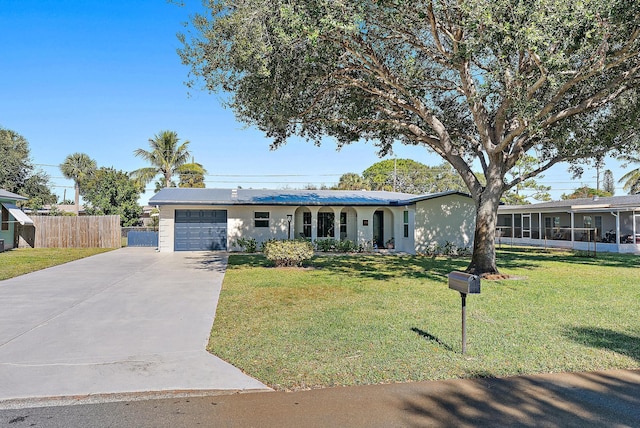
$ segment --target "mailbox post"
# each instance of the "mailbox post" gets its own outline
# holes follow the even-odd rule
[[[461,294],[462,312],[462,354],[466,354],[466,298],[467,294],[480,294],[480,276],[455,271],[448,274],[448,280],[449,288],[457,291]]]

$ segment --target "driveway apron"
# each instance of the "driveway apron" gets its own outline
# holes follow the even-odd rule
[[[148,248],[124,248],[0,282],[0,400],[38,397],[74,396],[155,391],[223,390],[238,391],[268,389],[264,384],[244,374],[238,369],[205,351],[215,312],[227,261],[226,253],[196,252],[160,253]]]

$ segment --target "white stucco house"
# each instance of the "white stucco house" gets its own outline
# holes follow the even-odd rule
[[[16,206],[17,201],[22,201],[27,200],[27,198],[0,188],[0,251],[2,251],[16,247],[20,230],[23,226],[32,226],[33,222],[20,208]]]
[[[527,205],[512,206],[508,205],[500,206],[498,212],[498,222],[496,237],[497,243],[512,243],[516,245],[524,245],[568,248],[578,250],[591,250],[640,254],[640,194],[633,195],[576,199],[546,202]]]
[[[451,192],[423,195],[378,191],[285,190],[222,189],[165,188],[151,198],[148,204],[159,208],[159,251],[238,250],[232,244],[239,238],[253,238],[260,243],[270,239],[291,239],[303,237],[313,241],[325,239],[348,240],[370,247],[387,248],[392,241],[394,250],[413,254],[426,251],[429,246],[449,242],[461,248],[472,246],[475,224],[475,206],[470,196],[459,192]]]

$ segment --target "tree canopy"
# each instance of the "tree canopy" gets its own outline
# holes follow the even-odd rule
[[[30,159],[30,153],[28,141],[21,135],[14,131],[0,127],[0,188],[30,198],[25,204],[31,208],[39,208],[45,204],[51,204],[57,202],[57,196],[51,192],[48,175],[36,169]]]
[[[263,130],[277,148],[295,134],[319,144],[327,135],[336,138],[338,146],[362,140],[372,140],[382,154],[390,152],[396,143],[422,146],[438,154],[457,170],[477,205],[473,257],[468,270],[478,273],[497,272],[494,237],[499,201],[504,192],[559,163],[601,156],[612,151],[623,152],[636,145],[640,111],[640,3],[626,0],[536,0],[532,1],[488,0],[366,0],[355,2],[328,0],[214,0],[207,3],[207,13],[194,16],[187,34],[182,34],[181,60],[191,68],[191,87],[202,83],[207,90],[228,92],[227,102],[239,120]],[[538,167],[519,176],[506,177],[526,153],[537,156]],[[473,172],[474,165],[481,166],[484,183]]]
[[[454,169],[446,163],[432,167],[409,159],[389,159],[375,163],[364,171],[362,175],[364,180],[369,183],[371,189],[403,192],[415,194],[423,194],[443,192],[448,190],[467,191],[463,181]]]
[[[133,226],[137,225],[142,213],[142,209],[137,202],[143,189],[139,183],[131,179],[127,173],[110,168],[101,167],[95,170],[88,178],[83,181],[82,190],[81,190],[83,198],[87,204],[86,210],[89,215],[120,215],[121,226]]]
[[[81,187],[86,180],[94,173],[97,167],[96,161],[86,154],[77,152],[67,156],[64,161],[60,166],[60,169],[64,177],[74,181],[75,198],[74,201],[76,215],[79,215],[79,198],[81,191]]]
[[[188,149],[189,141],[180,142],[180,139],[175,131],[171,131],[166,130],[158,133],[153,138],[149,139],[149,150],[139,148],[134,151],[135,156],[142,158],[150,164],[150,166],[141,168],[134,171],[131,174],[134,179],[145,185],[151,182],[159,175],[162,177],[156,185],[156,189],[167,187],[175,187],[175,182],[172,180],[175,174],[182,174],[181,182],[186,183],[182,178],[186,179],[188,174],[197,182],[197,176],[203,176],[207,171],[199,164],[190,159],[191,155]]]
[[[573,199],[589,198],[598,197],[609,197],[613,194],[604,190],[600,190],[593,188],[589,187],[585,185],[575,189],[572,193],[568,194],[562,194],[560,198],[564,200]]]

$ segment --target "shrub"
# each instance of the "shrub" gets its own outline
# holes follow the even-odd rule
[[[247,252],[248,253],[252,253],[256,252],[257,248],[257,241],[253,238],[246,239],[244,238],[240,238],[235,242],[234,241],[233,246],[237,246],[238,247],[243,251]]]
[[[264,246],[264,254],[267,259],[275,263],[275,265],[279,267],[292,266],[301,266],[304,261],[308,260],[313,256],[314,250],[310,242],[303,241],[295,241],[287,240],[285,241],[268,241]]]

